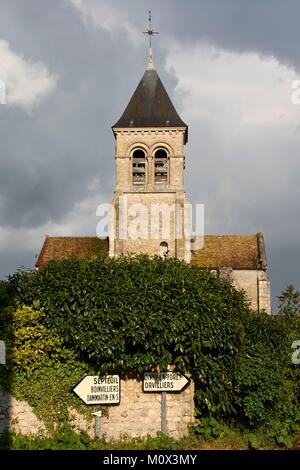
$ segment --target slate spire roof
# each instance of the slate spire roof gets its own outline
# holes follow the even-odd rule
[[[188,127],[179,116],[173,104],[152,63],[149,62],[148,66],[143,76],[123,114],[116,124],[113,127],[113,129],[134,127],[135,128],[157,128],[164,127],[186,128],[186,141]]]

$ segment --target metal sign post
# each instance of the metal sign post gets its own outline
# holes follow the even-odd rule
[[[151,373],[153,372],[144,373],[143,382],[143,393],[161,393],[161,431],[167,435],[167,393],[180,393],[190,384],[190,380],[186,376],[180,372],[171,372]]]
[[[96,411],[98,412],[93,413],[93,416],[95,416],[95,436],[96,438],[100,438],[101,437],[100,420],[102,413],[101,411]]]
[[[161,395],[161,432],[167,434],[167,405],[166,398],[167,400],[166,393],[167,392],[162,392]]]

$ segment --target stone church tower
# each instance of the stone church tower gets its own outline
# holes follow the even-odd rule
[[[112,127],[116,142],[115,151],[116,173],[116,182],[112,204],[114,210],[110,217],[109,244],[109,256],[115,256],[133,253],[142,253],[152,255],[168,255],[190,262],[191,256],[187,200],[184,188],[185,148],[188,136],[188,128],[178,115],[153,65],[152,51],[150,46],[149,64],[125,111],[116,124]]]
[[[140,82],[122,116],[112,128],[115,138],[116,181],[109,218],[109,237],[101,239],[95,236],[77,237],[46,237],[36,263],[36,268],[41,269],[49,261],[59,261],[75,255],[78,259],[96,259],[100,257],[115,257],[131,254],[143,254],[173,257],[184,260],[195,268],[213,270],[218,276],[228,278],[236,288],[242,289],[247,293],[251,306],[254,310],[271,312],[270,280],[268,276],[268,265],[263,233],[259,232],[254,234],[208,234],[191,237],[190,211],[184,187],[185,148],[188,138],[188,128],[178,115],[153,65],[151,39],[155,33],[152,29],[150,16],[150,24],[147,33],[150,38],[150,49],[148,66]]]

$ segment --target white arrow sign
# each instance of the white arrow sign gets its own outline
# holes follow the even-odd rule
[[[105,405],[120,404],[120,379],[118,375],[107,375],[102,377],[98,376],[87,376],[82,379],[80,383],[73,387],[72,391],[88,405]]]
[[[170,392],[168,393],[180,392],[190,384],[190,380],[186,376],[180,372],[166,372],[156,373],[148,372],[144,374],[143,381],[143,392],[157,392],[155,393],[164,392]]]

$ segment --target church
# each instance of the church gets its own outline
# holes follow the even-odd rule
[[[72,256],[84,259],[94,259],[98,257],[144,254],[178,258],[200,269],[209,268],[218,275],[230,279],[236,287],[245,290],[253,309],[265,311],[271,315],[270,282],[267,272],[267,259],[263,233],[240,235],[206,235],[195,237],[186,229],[188,216],[186,209],[189,205],[184,185],[185,155],[185,147],[188,141],[188,126],[179,116],[170,99],[154,66],[152,54],[151,37],[155,33],[150,26],[147,32],[150,38],[149,61],[145,72],[122,116],[112,128],[115,139],[115,163],[116,179],[109,220],[109,238],[87,237],[53,237],[47,236],[36,262],[36,268],[40,270],[49,260],[62,260]],[[134,236],[128,236],[127,227],[120,223],[124,218],[124,206],[126,215],[136,213],[138,209],[142,215],[158,213],[154,224],[149,224],[147,218],[140,217],[140,232]],[[170,208],[169,212],[164,219],[160,211]]]

